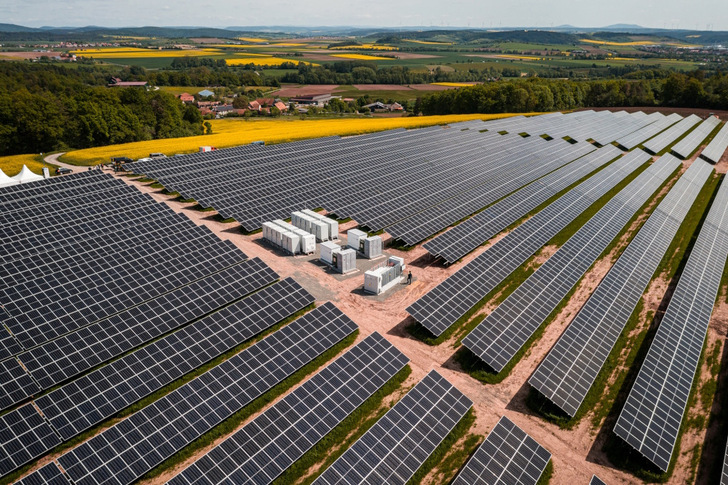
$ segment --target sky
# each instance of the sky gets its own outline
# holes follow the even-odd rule
[[[335,26],[398,27],[402,26],[496,28],[521,26],[545,28],[567,24],[582,27],[598,27],[621,23],[636,24],[646,27],[709,30],[728,30],[728,7],[725,0],[611,0],[607,1],[581,0],[340,0],[257,0],[251,1],[229,0],[51,0],[0,0],[0,23],[12,23],[31,27],[50,26],[83,26],[92,25],[112,27],[135,26],[201,26],[212,27],[281,25],[298,26]]]

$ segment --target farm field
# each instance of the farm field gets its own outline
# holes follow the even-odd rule
[[[102,162],[108,162],[109,158],[115,156],[125,156],[133,158],[142,158],[153,152],[160,152],[168,154],[197,152],[199,146],[210,145],[220,148],[240,145],[262,140],[268,144],[285,142],[336,135],[353,135],[398,128],[413,128],[478,119],[485,120],[518,115],[514,113],[491,115],[457,115],[393,118],[346,118],[311,120],[284,119],[268,120],[250,120],[234,119],[212,120],[213,134],[200,136],[146,141],[71,151],[60,158],[64,162],[77,165],[92,165]]]
[[[13,176],[20,172],[24,164],[33,172],[39,175],[42,175],[42,168],[47,167],[53,176],[56,166],[43,162],[43,156],[36,154],[24,154],[20,155],[0,156],[0,168],[7,176]]]

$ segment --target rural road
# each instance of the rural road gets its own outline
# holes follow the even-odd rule
[[[88,170],[88,168],[84,167],[67,164],[58,160],[59,157],[65,154],[65,152],[55,153],[44,157],[44,161],[47,163],[66,168],[71,169],[74,173],[77,172]]]

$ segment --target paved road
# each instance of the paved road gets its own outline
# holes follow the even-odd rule
[[[58,160],[59,157],[65,154],[65,152],[62,152],[53,154],[44,157],[44,162],[55,165],[59,167],[64,167],[72,170],[74,173],[88,170],[88,167],[84,166],[80,166],[72,165],[62,162]]]

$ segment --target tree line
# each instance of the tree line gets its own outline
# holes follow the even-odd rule
[[[0,64],[0,155],[43,152],[71,147],[82,148],[153,139],[198,135],[203,133],[202,117],[194,106],[183,105],[173,95],[159,91],[148,91],[138,88],[106,88],[110,74],[82,66],[76,68],[8,62]]]
[[[483,84],[454,90],[442,91],[426,95],[418,100],[416,109],[426,115],[441,114],[528,112],[541,112],[574,109],[584,107],[617,107],[650,106],[681,107],[716,109],[728,109],[728,75],[719,73],[707,77],[702,71],[696,71],[688,74],[673,73],[665,77],[646,79],[624,79],[583,81],[544,79],[536,78]]]

